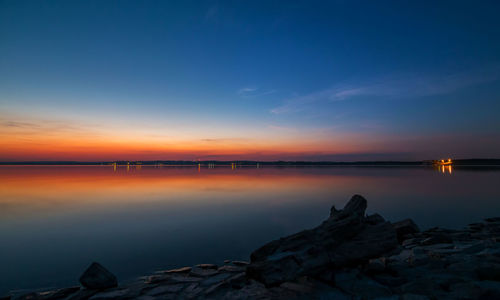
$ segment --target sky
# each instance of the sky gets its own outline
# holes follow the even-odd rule
[[[0,1],[0,161],[187,160],[205,159],[232,160],[312,160],[316,161],[409,160],[451,158],[499,158],[500,151],[500,2],[495,1],[25,1]]]

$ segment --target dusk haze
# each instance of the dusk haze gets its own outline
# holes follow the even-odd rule
[[[332,1],[116,0],[0,0],[0,300],[211,299],[500,299],[500,42],[500,1]]]
[[[499,4],[495,1],[475,5],[471,2],[412,3],[388,2],[306,2],[250,1],[246,2],[150,1],[140,4],[135,1],[2,1],[0,16],[0,161],[64,160],[190,160],[201,159],[244,160],[418,160],[452,156],[459,158],[494,158],[500,151],[500,38]]]

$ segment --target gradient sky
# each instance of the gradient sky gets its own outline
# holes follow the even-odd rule
[[[247,159],[278,160],[365,160],[500,157],[500,2],[492,1],[318,1],[0,1],[0,161],[64,160]]]

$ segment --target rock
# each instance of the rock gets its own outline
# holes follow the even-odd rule
[[[254,251],[251,255],[251,263],[247,268],[247,275],[263,283],[267,286],[275,286],[286,281],[291,281],[295,278],[306,275],[313,276],[318,275],[325,270],[332,267],[338,268],[360,264],[371,258],[379,257],[398,246],[396,232],[389,222],[383,222],[375,224],[371,224],[366,221],[365,212],[367,204],[365,199],[361,196],[355,194],[342,210],[331,209],[330,217],[319,226],[313,229],[300,232],[271,242]]]
[[[384,222],[385,222],[385,220],[381,215],[377,214],[373,214],[366,217],[366,222],[373,225],[378,224]]]
[[[218,267],[217,265],[213,264],[200,264],[196,265],[197,268],[206,269],[215,269],[215,271]]]
[[[126,296],[128,295],[129,291],[128,289],[119,289],[117,290],[109,291],[98,293],[88,299],[91,300],[99,300],[120,299],[127,298]]]
[[[475,283],[480,287],[481,292],[481,296],[480,299],[500,299],[500,283],[496,281],[490,281],[487,280],[483,281],[479,281]]]
[[[67,298],[65,299],[68,300],[84,300],[88,299],[99,291],[97,290],[81,289]]]
[[[115,287],[118,285],[116,276],[110,272],[98,263],[94,262],[87,269],[81,276],[79,280],[84,287],[88,289],[103,289]]]
[[[192,268],[190,267],[183,267],[181,268],[173,269],[165,271],[161,271],[161,273],[170,273],[168,274],[177,273],[188,273],[190,272]]]
[[[370,274],[380,273],[384,271],[385,271],[386,265],[386,259],[382,257],[383,258],[371,259],[369,260],[367,265],[365,267],[365,272],[369,273]]]
[[[421,244],[424,245],[428,245],[444,243],[452,243],[453,241],[450,236],[449,236],[445,234],[433,234],[433,235],[421,241]]]
[[[500,264],[490,261],[481,261],[476,267],[476,273],[479,279],[481,280],[485,280],[500,281]]]
[[[222,281],[231,276],[231,274],[229,273],[222,273],[215,275],[201,281],[201,286],[209,286],[220,283]]]
[[[414,221],[410,219],[406,219],[401,221],[393,223],[393,226],[396,231],[397,236],[399,243],[402,243],[405,238],[405,236],[410,234],[417,233],[420,231],[418,227],[414,222]]]
[[[232,261],[232,264],[236,266],[245,266],[249,265],[249,262],[245,261]]]
[[[164,274],[162,275],[152,275],[145,278],[144,282],[148,284],[152,284],[159,283],[166,281],[171,278],[170,277],[170,276]]]
[[[9,295],[5,295],[7,296],[2,296],[1,295],[0,300],[10,300],[11,298],[11,296]]]
[[[229,283],[235,288],[240,288],[242,287],[244,282],[246,279],[245,273],[243,271],[242,273],[238,273],[226,279],[225,281]]]
[[[42,300],[49,299],[53,300],[66,298],[67,297],[75,293],[80,290],[80,286],[76,286],[74,287],[62,288],[54,291],[44,292],[39,293],[37,298]]]
[[[182,275],[171,275],[170,277],[169,275],[168,282],[171,283],[190,283],[202,281],[203,277],[199,277]]]
[[[172,285],[165,285],[154,288],[148,291],[146,294],[150,296],[156,296],[168,293],[176,293],[180,291],[184,288],[184,285],[182,284],[174,284]]]
[[[422,295],[412,294],[404,294],[400,296],[399,300],[429,300],[430,298],[426,296]]]
[[[232,261],[229,260],[224,260],[224,264],[228,264]]]
[[[209,288],[205,290],[204,294],[206,295],[210,295],[224,287],[228,285],[229,284],[223,281],[209,287]]]
[[[349,276],[345,277],[340,277],[336,280],[335,286],[350,294],[358,296],[362,298],[367,298],[388,297],[392,295],[391,290],[387,287],[365,276],[358,276],[354,278]]]
[[[313,291],[312,287],[309,285],[301,284],[293,282],[285,282],[281,284],[280,287],[290,290],[300,293],[309,293]]]
[[[211,276],[217,274],[218,272],[217,270],[211,269],[204,269],[196,267],[194,268],[192,268],[189,274],[192,276],[201,277]]]
[[[217,270],[220,272],[245,272],[246,268],[238,266],[224,265],[226,266],[219,267]]]
[[[192,299],[196,297],[201,294],[204,290],[203,288],[198,285],[200,284],[194,283],[192,284],[191,284],[185,289],[184,289],[183,293],[186,297],[188,299]]]

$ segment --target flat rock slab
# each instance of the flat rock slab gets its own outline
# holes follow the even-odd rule
[[[189,274],[192,276],[203,277],[210,276],[214,275],[218,273],[218,271],[213,269],[204,269],[195,267],[194,269],[193,267]]]

